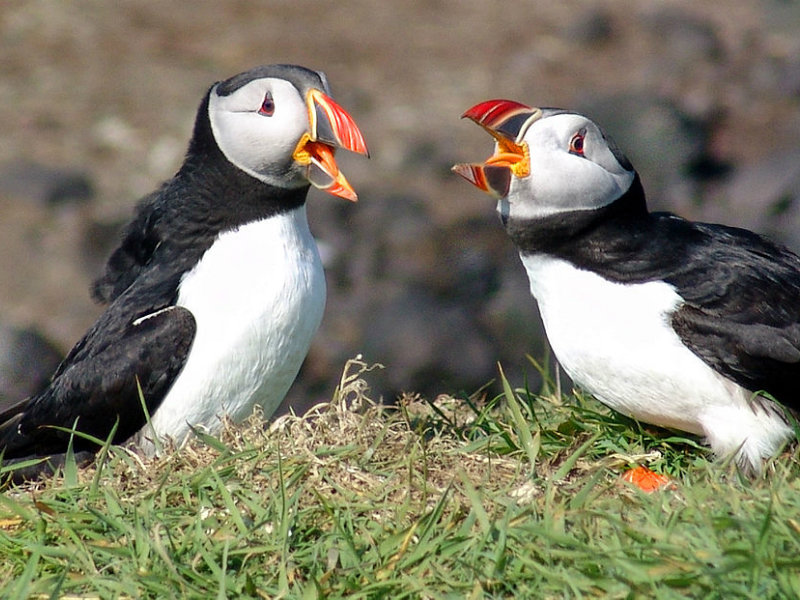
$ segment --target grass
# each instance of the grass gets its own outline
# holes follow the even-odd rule
[[[580,395],[559,396],[551,384],[540,393],[512,389],[501,372],[504,393],[495,398],[403,398],[396,408],[377,406],[368,399],[369,367],[360,361],[349,362],[333,400],[303,417],[281,417],[268,430],[257,416],[244,428],[229,428],[218,438],[201,435],[185,449],[148,461],[122,448],[110,447],[100,467],[69,469],[59,479],[5,489],[0,498],[0,584],[3,598],[97,597],[432,598],[780,598],[800,596],[800,492],[797,451],[788,450],[768,467],[766,477],[752,481],[741,478],[733,466],[713,462],[696,440],[645,428]],[[646,496],[619,480],[620,472],[634,464],[644,464],[675,479],[674,488]]]

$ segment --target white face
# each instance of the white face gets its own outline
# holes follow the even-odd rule
[[[212,130],[218,146],[230,162],[257,179],[279,187],[298,187],[308,184],[303,167],[295,162],[292,155],[303,134],[309,131],[309,118],[307,104],[296,87],[286,80],[277,78],[262,78],[251,81],[227,96],[218,96],[216,87],[211,91],[209,102],[209,116]],[[265,104],[270,94],[272,103]]]
[[[601,131],[592,121],[580,115],[567,113],[546,116],[533,122],[525,133],[523,141],[527,143],[530,153],[530,174],[522,178],[512,177],[508,195],[498,201],[498,210],[504,217],[527,219],[538,218],[563,212],[578,210],[592,210],[611,203],[627,191],[634,178],[634,171],[622,165],[611,150]]]

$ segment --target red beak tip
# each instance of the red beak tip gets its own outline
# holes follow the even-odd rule
[[[370,157],[369,151],[363,138],[360,138],[357,143],[353,145],[353,152],[366,156],[367,158],[371,158]]]
[[[462,118],[468,118],[485,127],[491,128],[511,116],[513,113],[523,111],[530,111],[531,107],[515,101],[503,99],[492,99],[477,104],[472,107],[463,113]]]
[[[357,194],[353,191],[340,189],[335,192],[332,192],[334,195],[343,199],[353,202],[357,202],[358,198]]]

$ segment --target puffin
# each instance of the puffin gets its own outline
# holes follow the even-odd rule
[[[477,104],[462,114],[495,138],[494,152],[485,162],[454,165],[454,172],[497,199],[497,210],[504,228],[519,252],[553,352],[574,383],[611,408],[642,422],[702,436],[719,458],[733,457],[744,472],[756,475],[762,471],[764,459],[774,456],[795,434],[794,417],[800,395],[800,258],[791,250],[749,230],[717,224],[693,222],[667,212],[649,212],[640,175],[610,136],[589,118],[570,110],[532,107],[512,100],[496,99]]]
[[[163,438],[180,445],[196,427],[212,434],[220,430],[223,416],[237,423],[249,417],[258,405],[268,418],[280,404],[297,375],[322,318],[327,294],[322,262],[307,221],[306,200],[310,185],[350,202],[358,196],[337,165],[334,152],[339,148],[369,156],[365,140],[352,117],[332,99],[326,74],[295,65],[261,65],[211,86],[200,103],[184,162],[175,175],[141,201],[91,294],[108,307],[62,361],[45,390],[0,413],[0,456],[8,465],[34,457],[50,457],[35,464],[58,464],[69,446],[83,457],[99,450],[97,440],[118,444],[131,440],[151,453]]]

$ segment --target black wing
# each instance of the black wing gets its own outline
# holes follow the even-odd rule
[[[621,283],[634,284],[660,280],[672,284],[686,303],[673,314],[673,327],[684,343],[715,370],[751,391],[767,391],[789,407],[800,408],[798,393],[800,378],[800,258],[789,250],[747,230],[717,225],[694,223],[666,213],[648,213],[638,174],[627,193],[610,205],[591,211],[575,211],[532,220],[509,221],[505,227],[523,254],[543,253],[564,259],[580,268],[595,272],[607,279]]]
[[[47,390],[38,396],[23,402],[0,414],[0,447],[5,459],[63,453],[71,434],[56,430],[53,426],[71,428],[77,423],[77,429],[105,440],[118,420],[114,443],[122,443],[146,423],[137,386],[138,380],[149,412],[154,412],[185,363],[195,334],[196,324],[192,313],[183,307],[168,306],[133,319],[126,319],[115,326],[115,313],[121,309],[116,301],[64,361]],[[97,449],[94,444],[75,436],[73,443],[76,450]]]
[[[110,303],[132,284],[151,260],[155,251],[161,242],[161,234],[157,225],[159,220],[161,191],[157,191],[141,199],[135,217],[125,228],[120,245],[111,255],[107,262],[104,274],[93,283],[92,290],[92,297],[99,302]]]
[[[800,259],[791,251],[749,231],[715,225],[693,224],[703,241],[692,246],[682,267],[666,278],[686,302],[673,316],[673,327],[686,345],[717,371],[751,391],[766,391],[788,406],[798,409],[798,389],[800,382]]]

